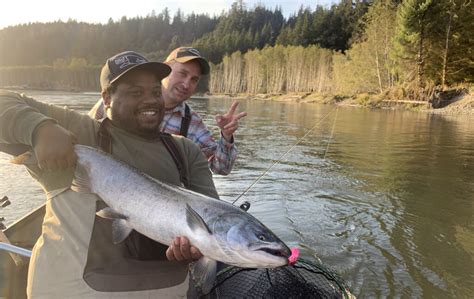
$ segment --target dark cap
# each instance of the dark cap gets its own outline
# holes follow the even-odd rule
[[[166,64],[158,62],[151,62],[141,54],[133,51],[127,51],[118,54],[108,59],[102,69],[100,77],[100,84],[103,91],[111,85],[114,82],[128,72],[134,69],[141,68],[147,69],[155,73],[160,81],[171,73],[171,68]]]
[[[205,75],[209,74],[210,70],[210,67],[208,62],[205,58],[201,56],[200,52],[196,49],[191,47],[179,47],[171,52],[166,59],[165,62],[176,61],[181,63],[185,63],[192,60],[197,60],[199,63],[201,67],[201,72],[204,76]]]

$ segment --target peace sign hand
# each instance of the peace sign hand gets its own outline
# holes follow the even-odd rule
[[[235,114],[237,107],[240,104],[234,100],[229,110],[226,114],[222,115],[219,114],[215,117],[217,124],[221,130],[224,138],[229,142],[231,142],[233,133],[237,130],[239,124],[238,123],[239,119],[244,118],[247,114],[246,112],[242,112]]]

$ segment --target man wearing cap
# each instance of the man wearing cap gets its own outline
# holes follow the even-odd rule
[[[234,142],[233,134],[238,129],[238,122],[242,117],[246,116],[246,112],[236,113],[238,102],[234,101],[231,106],[230,110],[225,114],[216,116],[217,124],[221,130],[221,137],[216,141],[200,116],[195,112],[185,103],[195,92],[202,75],[208,75],[210,70],[208,61],[201,55],[197,49],[189,47],[179,47],[171,52],[164,62],[169,65],[172,70],[169,76],[164,79],[162,83],[162,91],[165,104],[165,115],[159,130],[167,133],[181,135],[190,139],[199,145],[202,151],[208,159],[211,170],[217,174],[228,175],[231,171],[237,155],[237,151]],[[101,119],[105,111],[102,100],[99,100],[89,113],[90,116],[96,119]]]
[[[174,185],[184,185],[194,191],[218,198],[207,163],[198,146],[186,138],[162,134],[158,129],[164,115],[164,104],[161,95],[161,82],[171,71],[168,65],[157,62],[150,62],[139,53],[128,51],[116,55],[108,59],[101,72],[102,97],[107,111],[107,118],[100,122],[66,108],[46,104],[16,93],[0,91],[0,143],[15,144],[32,147],[39,162],[38,166],[27,166],[30,173],[43,187],[47,195],[46,212],[42,227],[42,233],[33,249],[28,275],[27,297],[40,298],[145,298],[182,297],[187,295],[189,283],[187,262],[198,259],[201,255],[198,249],[191,246],[185,237],[177,237],[169,248],[134,232],[124,242],[114,245],[111,240],[112,230],[110,222],[95,215],[106,204],[94,194],[77,193],[70,190],[76,157],[73,148],[74,143],[98,147],[155,178]],[[181,156],[181,169],[173,155]],[[168,149],[170,144],[175,145],[175,150]]]

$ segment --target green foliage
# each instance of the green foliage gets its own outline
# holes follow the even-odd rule
[[[222,60],[223,56],[238,51],[244,53],[251,49],[260,49],[267,45],[273,45],[285,21],[280,8],[275,8],[274,10],[270,10],[261,5],[256,6],[255,8],[248,10],[242,0],[234,2],[230,11],[221,16],[214,30],[206,34],[201,38],[197,39],[193,42],[193,46],[201,50],[201,52],[213,62],[218,63]]]
[[[432,0],[411,0],[402,2],[398,10],[397,29],[394,47],[394,56],[398,59],[400,72],[406,80],[411,80],[418,76],[418,80],[422,83],[424,79],[424,73],[425,59],[428,55],[429,49],[429,45],[428,41],[429,37],[428,29],[432,29],[432,18],[435,6]],[[406,71],[409,65],[417,65],[417,73],[407,73]]]
[[[368,9],[369,5],[369,1],[360,1],[344,0],[337,4],[333,5],[329,10],[321,6],[317,6],[313,13],[307,7],[306,9],[300,8],[297,14],[289,19],[286,25],[282,30],[280,35],[277,40],[277,44],[288,45],[299,45],[306,46],[312,44],[317,44],[322,47],[344,52],[349,48],[351,41],[353,35],[357,36],[362,29],[359,22]]]
[[[135,50],[143,53],[153,60],[162,61],[171,50],[179,46],[193,45],[213,62],[209,89],[214,92],[240,93],[325,92],[331,91],[345,94],[366,93],[383,93],[401,86],[422,89],[410,90],[411,94],[421,94],[436,85],[446,86],[474,82],[474,23],[472,19],[474,8],[471,0],[342,0],[330,7],[316,6],[315,11],[302,7],[287,19],[282,16],[281,8],[269,9],[262,5],[248,8],[243,0],[236,0],[228,11],[213,17],[203,14],[184,15],[179,9],[173,17],[167,8],[144,17],[112,19],[106,24],[88,24],[75,21],[25,24],[0,30],[0,85],[20,85],[29,80],[38,85],[47,85],[44,79],[54,80],[53,85],[63,82],[67,86],[79,86],[91,90],[97,87],[97,74],[90,70],[99,70],[107,57],[125,50]],[[70,78],[71,83],[50,74],[53,70],[62,70],[64,78]],[[75,70],[81,74],[76,78],[71,75]],[[200,86],[200,90],[206,90],[206,86]],[[91,78],[84,79],[87,73]]]
[[[397,60],[398,70],[403,81],[411,81],[415,79],[419,80],[419,86],[423,87],[426,81],[428,85],[445,85],[463,81],[472,82],[474,76],[473,53],[474,42],[472,36],[474,25],[471,18],[474,14],[474,9],[471,1],[465,0],[406,0],[398,8],[397,29],[393,47],[393,55]],[[416,73],[408,70],[413,70],[413,65],[416,65]]]
[[[89,63],[95,65],[102,65],[108,57],[125,50],[135,50],[141,52],[157,59],[164,59],[171,46],[189,45],[196,39],[213,30],[217,24],[218,18],[205,15],[191,14],[185,17],[179,10],[171,21],[168,10],[164,9],[160,14],[153,13],[146,17],[128,18],[124,17],[118,21],[111,20],[105,25],[81,23],[71,20],[67,22],[37,23],[9,27],[0,31],[0,66],[14,66],[53,65],[54,61],[61,59],[69,61],[74,58],[84,58]]]
[[[396,24],[394,5],[388,1],[379,1],[371,6],[368,12],[364,17],[364,25],[365,30],[353,44],[351,49],[345,52],[346,56],[340,55],[334,59],[334,72],[333,81],[337,91],[348,94],[352,94],[362,92],[382,92],[395,84],[394,64],[394,60],[390,58],[390,42],[393,37],[394,31]]]
[[[361,105],[362,106],[368,106],[370,102],[370,95],[367,93],[360,93],[362,94],[358,94],[355,100],[357,104]]]
[[[428,56],[429,62],[426,71],[427,79],[437,85],[451,85],[458,82],[474,82],[474,40],[473,36],[474,28],[474,22],[471,20],[474,15],[474,6],[472,1],[462,0],[448,0],[436,2],[434,7],[437,14],[435,21],[436,26],[431,34]]]
[[[57,89],[64,90],[82,90],[95,91],[99,90],[99,84],[98,75],[100,72],[100,67],[96,66],[84,65],[84,60],[80,60],[71,61],[70,65],[66,65],[65,61],[57,61],[55,66],[32,66],[6,67],[0,68],[0,81],[3,86],[21,86],[26,88],[45,89],[53,90]]]
[[[317,44],[321,47],[345,51],[348,47],[353,32],[358,30],[358,21],[368,8],[368,1],[358,0],[354,2],[346,0],[329,8],[317,6],[314,12],[308,8],[302,9],[285,21],[280,7],[269,9],[261,4],[249,9],[243,0],[236,0],[230,9],[219,16],[210,17],[205,14],[194,14],[184,15],[180,9],[172,17],[166,7],[161,13],[151,12],[148,16],[132,18],[123,17],[116,21],[110,19],[106,25],[81,23],[71,19],[66,22],[38,23],[15,26],[0,30],[0,66],[13,66],[51,64],[58,59],[70,60],[76,57],[85,58],[89,64],[101,65],[107,57],[125,50],[134,50],[144,53],[153,59],[160,60],[166,57],[168,51],[178,46],[193,45],[214,63],[219,63],[225,55],[229,55],[236,51],[244,53],[252,49],[262,49],[266,46],[272,46],[278,43],[284,45],[300,45],[305,46]]]

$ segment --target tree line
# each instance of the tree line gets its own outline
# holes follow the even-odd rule
[[[101,65],[110,56],[123,50],[134,50],[144,53],[151,59],[163,60],[169,51],[181,45],[193,45],[214,63],[220,63],[224,55],[238,51],[245,52],[250,49],[261,49],[266,46],[273,46],[277,43],[294,45],[301,44],[299,40],[288,40],[288,35],[301,34],[297,32],[302,30],[307,34],[301,37],[306,40],[308,35],[316,35],[321,33],[329,37],[340,36],[339,40],[327,39],[323,47],[345,51],[354,28],[344,25],[356,20],[362,16],[358,7],[368,7],[368,0],[357,0],[357,10],[350,5],[345,4],[353,1],[344,0],[340,5],[334,5],[330,8],[319,7],[313,12],[308,8],[302,8],[296,13],[285,20],[280,7],[269,9],[261,4],[249,9],[243,0],[236,0],[230,9],[218,16],[210,16],[206,14],[190,14],[186,15],[179,10],[172,17],[167,8],[158,14],[154,11],[145,17],[128,18],[124,17],[117,21],[110,19],[107,24],[92,24],[69,20],[65,22],[59,21],[48,23],[33,23],[13,26],[0,30],[0,66],[23,66],[52,65],[58,59],[69,60],[74,58],[85,59],[89,65]],[[305,23],[304,29],[300,24],[307,15],[322,15],[325,21]],[[285,38],[279,36],[285,31]],[[317,43],[316,39],[311,41],[312,44]]]
[[[331,90],[331,77],[332,51],[313,45],[307,47],[299,46],[287,46],[277,45],[273,47],[267,47],[261,50],[251,50],[244,54],[238,51],[229,56],[225,56],[221,64],[213,65],[210,77],[209,90],[214,93],[225,93],[229,94],[242,93],[256,94],[260,93],[279,94],[287,92],[326,92]]]
[[[387,0],[380,0],[373,3],[363,20],[365,29],[361,36],[343,56],[337,52],[334,56],[334,80],[338,90],[351,91],[363,91],[382,92],[395,86],[407,86],[410,90],[426,95],[429,90],[435,88],[442,88],[463,83],[472,83],[474,79],[474,57],[473,53],[474,41],[473,37],[474,27],[472,20],[474,13],[474,4],[468,0],[406,0],[400,3]]]
[[[380,0],[373,1],[359,21],[352,23],[352,37],[347,40],[350,45],[347,49],[338,51],[330,47],[322,47],[325,42],[314,42],[323,35],[306,34],[305,26],[300,25],[321,22],[321,18],[311,18],[323,13],[318,8],[312,14],[307,10],[300,10],[298,14],[301,18],[282,31],[275,46],[252,50],[243,54],[239,51],[226,55],[221,63],[213,67],[209,88],[211,92],[222,93],[274,93],[297,92],[327,92],[348,94],[367,93],[386,93],[394,90],[402,93],[396,95],[419,100],[428,100],[434,92],[465,83],[474,83],[474,41],[473,37],[474,23],[471,19],[474,14],[474,4],[468,0],[408,0],[402,1]],[[349,3],[342,1],[337,9]],[[355,12],[358,4],[352,3]],[[289,42],[282,42],[285,38]]]
[[[212,63],[211,76],[201,88],[216,93],[339,92],[344,93],[373,92],[382,93],[392,88],[402,86],[423,92],[435,86],[448,86],[473,81],[474,73],[472,32],[474,32],[473,5],[470,0],[343,0],[329,7],[318,6],[313,10],[303,7],[286,19],[279,7],[270,10],[261,4],[249,9],[243,0],[236,0],[230,9],[218,16],[199,14],[184,15],[180,10],[172,17],[167,9],[158,14],[153,11],[146,17],[126,18],[116,21],[111,20],[106,24],[88,24],[75,21],[27,24],[0,29],[0,85],[63,85],[68,88],[97,90],[98,71],[106,58],[121,51],[132,49],[143,53],[153,60],[163,60],[169,51],[180,45],[191,45],[199,49]],[[59,70],[60,76],[54,75],[54,70]],[[82,79],[90,73],[91,79]]]

